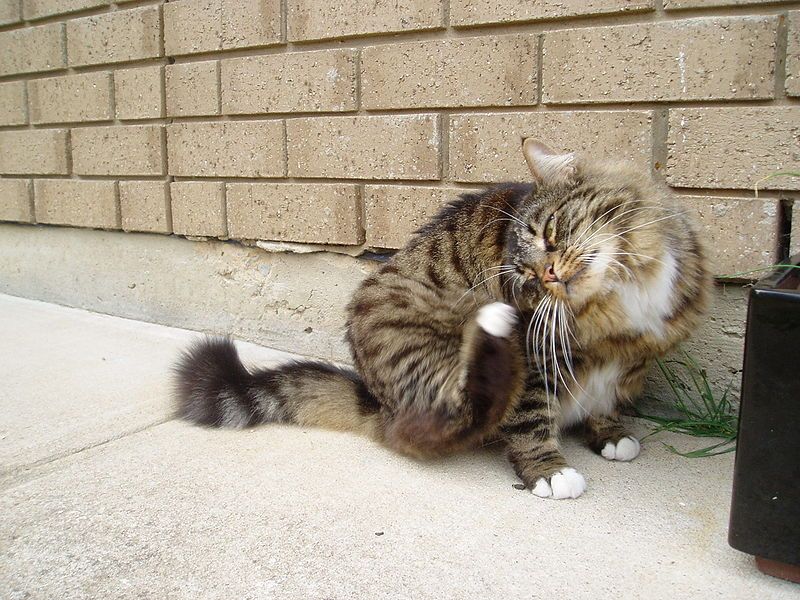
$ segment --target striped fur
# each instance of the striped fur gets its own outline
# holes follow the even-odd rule
[[[352,372],[317,363],[301,363],[250,373],[242,366],[229,340],[206,341],[186,353],[178,367],[181,416],[200,424],[241,427],[266,422],[287,422],[357,431],[404,453],[419,456],[441,455],[491,439],[503,439],[518,476],[537,494],[559,497],[555,478],[571,482],[564,494],[577,496],[584,488],[560,452],[559,431],[566,427],[583,423],[589,447],[613,459],[617,443],[625,461],[638,449],[618,420],[619,409],[640,394],[648,364],[686,338],[698,322],[707,302],[710,281],[702,247],[692,224],[649,179],[623,165],[598,163],[570,155],[555,155],[540,144],[526,144],[525,153],[535,179],[532,184],[501,184],[478,194],[467,194],[443,208],[401,251],[359,287],[348,306],[347,335],[356,371]],[[478,326],[477,310],[495,301],[513,306],[520,325],[506,337],[497,337]]]

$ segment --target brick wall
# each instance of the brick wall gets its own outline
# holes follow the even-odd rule
[[[758,199],[752,192],[755,182],[775,171],[800,167],[800,2],[741,0],[301,0],[179,0],[170,2],[86,0],[0,0],[0,220],[205,237],[311,243],[395,249],[430,213],[457,193],[490,182],[528,177],[519,147],[522,136],[536,136],[561,149],[624,157],[664,181],[702,221],[712,245],[717,273],[757,268],[775,260],[787,243],[792,221],[791,202],[800,196],[800,179],[778,178],[763,182]]]

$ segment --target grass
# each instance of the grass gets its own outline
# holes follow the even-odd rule
[[[638,416],[654,423],[653,431],[645,437],[664,431],[670,431],[703,438],[721,438],[720,442],[695,450],[683,452],[668,444],[663,444],[671,451],[687,458],[701,458],[727,453],[735,450],[738,418],[729,398],[733,379],[721,394],[715,393],[708,381],[707,372],[687,352],[681,351],[682,358],[656,361],[674,395],[673,401],[677,416],[673,417],[664,417],[639,413]]]

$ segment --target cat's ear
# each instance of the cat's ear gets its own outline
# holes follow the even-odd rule
[[[575,171],[575,153],[560,154],[552,150],[544,144],[532,138],[523,139],[523,154],[535,180],[541,184],[549,184],[566,183],[574,177]]]

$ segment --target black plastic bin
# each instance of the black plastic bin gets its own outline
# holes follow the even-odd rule
[[[800,270],[783,268],[761,281],[751,290],[748,311],[739,423],[729,534],[729,542],[732,547],[755,556],[758,567],[769,574],[800,582]],[[789,262],[797,265],[800,261],[799,254]]]

